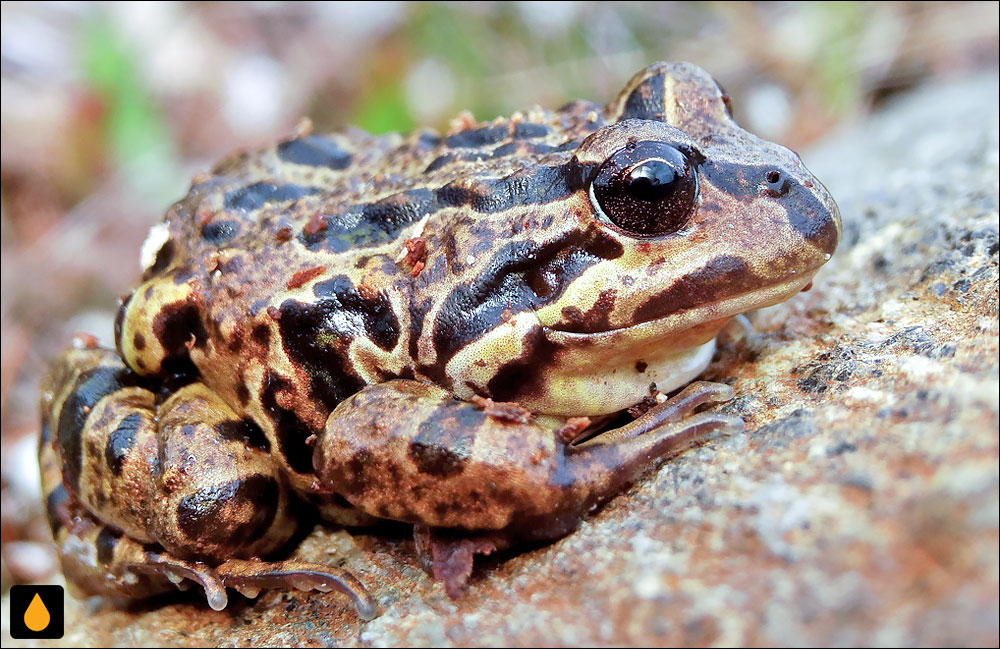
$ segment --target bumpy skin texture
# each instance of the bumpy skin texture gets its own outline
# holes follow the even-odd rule
[[[804,287],[835,249],[841,228],[836,205],[793,152],[742,131],[728,115],[728,99],[708,75],[690,64],[658,64],[641,71],[607,107],[577,101],[555,112],[538,109],[483,125],[460,119],[449,133],[373,136],[356,130],[322,137],[305,133],[263,151],[233,156],[200,178],[151,234],[144,283],[124,301],[116,326],[117,354],[84,346],[59,358],[43,388],[41,461],[53,525],[69,579],[84,590],[137,598],[166,588],[179,576],[202,583],[213,606],[225,605],[224,585],[250,592],[275,585],[342,588],[365,617],[375,605],[352,577],[322,568],[246,562],[279,549],[294,534],[299,499],[318,505],[325,517],[352,526],[387,517],[416,524],[418,547],[432,572],[457,596],[471,567],[471,556],[520,541],[558,538],[659,458],[741,423],[708,412],[687,417],[698,403],[731,397],[725,388],[699,382],[626,425],[577,444],[589,424],[649,397],[651,384],[664,393],[692,381],[709,361],[716,332],[735,314],[786,300]],[[676,192],[663,203],[636,203],[631,194],[603,206],[591,185],[612,158],[642,167],[650,151],[665,145],[689,164],[688,199]],[[676,228],[659,236],[624,229],[667,205]],[[618,209],[643,208],[622,219]]]

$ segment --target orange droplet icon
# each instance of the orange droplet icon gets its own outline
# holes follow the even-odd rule
[[[24,624],[32,631],[39,632],[46,628],[50,622],[50,614],[37,592],[33,598],[26,610],[24,616]]]

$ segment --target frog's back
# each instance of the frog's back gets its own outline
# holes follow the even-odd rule
[[[244,406],[250,401],[276,402],[275,393],[305,381],[311,402],[296,409],[306,429],[316,431],[333,406],[365,385],[391,377],[426,373],[447,386],[446,372],[432,365],[418,347],[423,318],[433,303],[489,263],[503,239],[544,239],[539,222],[552,226],[551,205],[579,190],[583,183],[579,170],[565,172],[581,140],[605,123],[601,106],[579,100],[558,111],[534,110],[483,124],[461,115],[444,136],[427,129],[407,135],[372,135],[358,129],[320,136],[307,132],[263,150],[234,154],[194,180],[187,196],[169,209],[163,222],[153,228],[143,250],[144,282],[123,305],[116,328],[118,350],[129,365],[142,374],[196,373],[230,402]],[[511,209],[534,203],[538,210],[511,218]]]

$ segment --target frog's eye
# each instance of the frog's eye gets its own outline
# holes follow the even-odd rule
[[[630,144],[614,153],[603,163],[591,185],[591,199],[598,212],[625,232],[637,236],[657,236],[671,234],[681,229],[692,214],[698,190],[697,173],[688,156],[680,149],[667,143],[654,141],[641,141]]]

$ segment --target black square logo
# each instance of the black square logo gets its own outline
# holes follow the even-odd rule
[[[19,639],[55,639],[62,638],[64,634],[64,589],[60,586],[37,586],[15,585],[10,588],[10,614],[9,627],[11,637]]]

